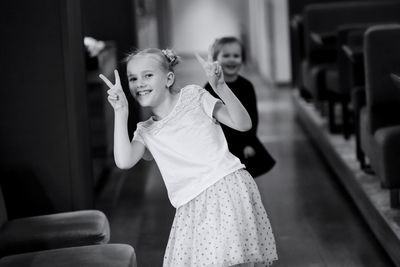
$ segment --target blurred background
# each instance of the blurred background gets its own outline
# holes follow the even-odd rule
[[[400,19],[400,1],[246,0],[44,0],[38,1],[2,1],[0,11],[0,87],[0,182],[5,208],[0,213],[5,222],[35,216],[94,209],[104,212],[110,227],[110,243],[126,243],[135,249],[138,266],[161,266],[164,252],[175,210],[170,204],[157,165],[152,161],[141,161],[132,169],[123,171],[116,168],[113,158],[113,111],[106,99],[107,88],[98,77],[101,72],[113,82],[115,69],[119,70],[130,106],[129,133],[132,137],[137,122],[147,119],[150,111],[140,108],[127,90],[124,59],[130,51],[149,47],[172,48],[184,59],[176,68],[177,88],[193,83],[203,86],[207,80],[192,53],[197,52],[206,57],[209,45],[218,37],[234,35],[243,41],[247,59],[240,73],[252,82],[256,89],[259,118],[258,137],[278,162],[272,171],[256,179],[276,237],[279,259],[275,266],[400,266],[399,182],[400,136],[398,113],[400,94],[396,85],[400,78],[398,43],[399,35],[394,32]],[[2,233],[6,227],[0,228],[0,244],[8,245]],[[391,33],[382,32],[388,25]],[[380,129],[377,139],[372,136]]]

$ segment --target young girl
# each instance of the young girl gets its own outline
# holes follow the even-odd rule
[[[231,153],[238,157],[252,176],[256,177],[269,171],[274,166],[275,161],[259,140],[257,136],[258,118],[257,103],[256,96],[253,84],[248,80],[239,74],[239,72],[245,59],[244,46],[238,38],[229,36],[216,39],[211,48],[212,59],[219,62],[222,68],[225,80],[228,86],[245,107],[251,118],[252,122],[252,127],[248,131],[242,132],[223,125],[222,126],[223,131],[227,140],[228,146]],[[208,82],[204,88],[211,93],[214,97],[219,98]]]
[[[255,263],[269,265],[277,258],[274,238],[266,212],[263,206],[257,186],[238,158],[229,152],[220,124],[221,123],[240,131],[245,131],[251,128],[251,120],[245,109],[225,83],[221,67],[217,62],[206,61],[196,55],[204,69],[211,85],[224,102],[213,97],[204,89],[195,85],[187,85],[177,93],[172,88],[175,78],[173,67],[178,63],[179,59],[172,50],[147,49],[127,56],[127,73],[130,92],[142,106],[150,108],[154,114],[151,118],[138,124],[131,142],[128,136],[127,122],[128,116],[128,104],[122,89],[118,72],[115,70],[115,84],[111,83],[106,77],[99,75],[108,86],[108,100],[114,110],[115,115],[114,138],[114,154],[116,165],[123,169],[131,168],[142,158],[154,158],[159,168],[166,186],[171,203],[177,209],[165,253],[163,267],[212,266],[216,267],[229,266],[254,266]]]

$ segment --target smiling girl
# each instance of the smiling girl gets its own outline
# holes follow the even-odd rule
[[[240,71],[245,60],[245,53],[244,46],[238,38],[229,36],[216,39],[211,48],[212,60],[218,61],[222,68],[225,80],[228,86],[243,105],[251,117],[252,123],[252,127],[246,131],[237,131],[236,129],[222,125],[222,128],[228,143],[229,150],[242,162],[253,177],[259,176],[267,172],[275,165],[275,161],[259,140],[257,136],[258,118],[257,102],[255,90],[253,84],[247,79],[240,75]],[[218,94],[214,91],[210,83],[207,83],[204,88],[211,93],[214,97],[219,98]]]
[[[128,136],[127,122],[128,116],[128,103],[122,89],[118,72],[115,70],[115,85],[102,75],[99,76],[109,86],[108,99],[115,112],[114,141],[114,154],[116,165],[123,169],[131,168],[143,157],[150,153],[157,163],[166,186],[171,204],[177,208],[164,258],[163,267],[216,266],[253,266],[257,264],[270,265],[277,258],[274,238],[266,212],[261,200],[257,186],[238,158],[229,152],[220,124],[221,123],[240,131],[245,131],[251,128],[251,120],[246,110],[229,88],[225,82],[221,67],[217,62],[207,61],[196,55],[208,78],[210,85],[221,98],[223,102],[213,97],[204,89],[196,85],[185,86],[177,94],[172,88],[175,78],[173,67],[180,61],[172,50],[147,49],[130,55],[127,59],[127,72],[130,92],[142,106],[152,109],[153,116],[147,120],[139,123],[131,141]]]

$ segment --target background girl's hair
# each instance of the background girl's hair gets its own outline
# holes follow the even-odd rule
[[[157,48],[146,48],[148,49],[139,50],[135,50],[132,52],[127,54],[125,58],[124,62],[127,63],[132,60],[135,56],[144,55],[150,55],[154,56],[163,68],[167,71],[174,71],[174,66],[175,66],[180,62],[180,58],[174,51],[170,49],[166,49],[162,50]]]
[[[240,44],[242,56],[242,61],[245,62],[246,60],[245,50],[243,44],[237,37],[232,36],[228,36],[226,37],[217,38],[214,42],[212,46],[212,57],[214,61],[217,60],[218,55],[221,51],[223,46],[227,44],[236,43]]]

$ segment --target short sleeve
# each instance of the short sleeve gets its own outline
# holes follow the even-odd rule
[[[136,141],[140,142],[145,145],[145,143],[143,138],[141,134],[141,130],[142,130],[140,126],[138,124],[138,126],[133,135],[132,141]]]
[[[135,131],[133,136],[132,141],[136,141],[140,142],[144,145],[146,146],[146,145],[142,136],[142,128],[138,125],[137,129]],[[148,161],[153,160],[153,157],[150,151],[146,147],[145,151],[142,157],[143,159]]]
[[[211,118],[214,119],[213,117],[213,113],[215,105],[219,102],[222,103],[222,101],[218,99],[213,96],[206,90],[202,88],[201,91],[201,97],[200,99],[202,107],[207,115]]]

